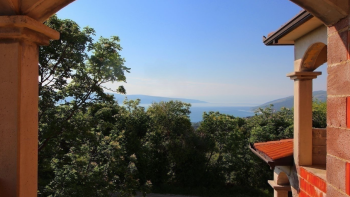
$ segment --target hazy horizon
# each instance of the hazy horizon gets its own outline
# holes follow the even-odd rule
[[[205,103],[191,103],[192,106],[197,107],[221,107],[225,106],[230,107],[242,107],[240,106],[247,107],[254,107],[265,104],[266,103],[280,99],[287,98],[285,97],[293,96],[293,94],[285,96],[279,97],[274,98],[261,103],[247,103],[227,102],[211,102],[206,100],[200,99],[177,97],[168,97],[153,95],[132,94],[131,94],[128,94],[124,95],[120,95],[120,97],[125,96],[123,97],[133,96],[131,97],[142,96],[146,96],[166,98],[177,99],[185,99],[196,100],[204,102],[207,102]],[[148,103],[144,104],[140,104],[146,106],[150,104]],[[318,91],[327,91],[325,90],[316,90],[313,92]]]
[[[90,26],[96,30],[96,40],[101,36],[108,37],[115,35],[119,36],[123,49],[120,54],[126,59],[125,66],[131,68],[131,73],[126,73],[127,83],[106,84],[107,87],[113,89],[122,84],[124,85],[128,94],[138,94],[155,96],[187,98],[202,100],[213,103],[240,103],[255,104],[264,103],[275,99],[293,95],[293,81],[286,77],[287,73],[293,72],[294,66],[294,46],[265,46],[262,41],[262,37],[276,30],[296,15],[302,9],[289,1],[272,0],[260,1],[251,0],[243,1],[222,0],[218,1],[204,0],[150,0],[146,1],[138,0],[120,1],[106,0],[100,4],[96,4],[94,0],[75,1],[74,3],[58,12],[58,17],[71,19],[77,22],[81,27]],[[313,81],[315,90],[325,90],[327,74],[326,66],[322,66],[317,70],[325,73]]]

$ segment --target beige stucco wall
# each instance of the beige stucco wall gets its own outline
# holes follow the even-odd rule
[[[295,41],[294,48],[294,60],[295,58],[294,65],[294,69],[295,71],[299,71],[300,66],[302,58],[303,58],[305,53],[310,46],[315,43],[320,42],[321,42],[327,45],[327,27],[323,25],[321,25],[321,26],[317,28],[309,33],[301,37]]]

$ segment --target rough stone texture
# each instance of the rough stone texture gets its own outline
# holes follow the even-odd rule
[[[350,195],[350,164],[348,161],[346,164],[346,194]]]
[[[312,144],[313,148],[312,153],[312,161],[313,165],[326,165],[327,147],[327,131],[328,130],[324,129],[313,128],[312,133]]]
[[[349,62],[335,66],[328,67],[327,72],[328,70],[327,83],[327,94],[330,95],[350,95],[350,63]]]
[[[331,186],[329,184],[327,187],[327,192],[328,190],[327,195],[329,197],[349,197],[349,196],[345,194],[340,192]]]
[[[327,155],[327,196],[336,197],[346,197],[345,193],[346,163],[344,160],[350,159],[350,131],[346,129],[347,127],[347,99],[346,97],[350,95],[350,63],[346,60],[349,60],[349,41],[350,35],[347,28],[349,25],[349,16],[338,22],[335,26],[328,29],[328,68],[327,91],[328,95],[327,104]]]
[[[313,154],[312,158],[313,160],[313,165],[326,165],[326,155],[324,156],[325,155]]]
[[[328,155],[327,158],[327,182],[343,192],[345,192],[345,171],[346,164],[345,162],[334,157]]]
[[[346,100],[346,123],[348,130],[350,127],[350,97],[347,97]]]
[[[327,125],[330,126],[335,127],[339,127],[346,128],[346,98],[344,97],[328,97],[327,100]],[[331,135],[333,134],[331,133],[326,133]],[[326,136],[329,137],[329,135]]]
[[[326,146],[313,146],[313,151],[312,151],[314,155],[326,155]],[[314,162],[313,163],[314,165]]]
[[[342,19],[336,24],[335,25],[328,28],[328,35],[330,35],[341,30],[343,30],[343,29],[348,27],[349,25],[349,17],[349,16]]]
[[[350,131],[345,129],[333,128],[330,127],[326,130],[328,130],[327,149],[327,153],[343,159],[350,160]]]
[[[313,153],[312,155],[313,161],[313,165],[325,165],[326,163],[326,159],[327,151],[325,146],[321,146],[317,147],[313,146],[313,151],[312,149]]]
[[[348,43],[348,33],[347,31],[336,34],[329,37],[328,38],[328,50],[329,52],[327,56],[328,60],[328,65],[334,64],[335,63],[339,63],[348,59],[348,51],[347,47]]]
[[[326,146],[327,136],[327,130],[323,128],[323,129],[318,128],[314,128],[312,129],[313,135],[313,142],[312,142],[314,146]]]

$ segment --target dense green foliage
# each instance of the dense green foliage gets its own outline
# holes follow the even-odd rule
[[[39,196],[106,196],[119,190],[123,196],[128,196],[136,190],[140,189],[139,183],[135,177],[137,170],[135,166],[135,158],[126,151],[124,130],[118,130],[116,116],[123,113],[123,109],[118,107],[112,97],[103,91],[103,83],[110,81],[112,82],[125,81],[124,73],[130,70],[123,65],[124,59],[117,53],[121,50],[118,37],[106,38],[100,38],[97,42],[93,42],[94,29],[86,27],[82,31],[75,22],[70,20],[61,20],[54,16],[45,23],[50,27],[59,31],[61,35],[59,40],[51,42],[50,46],[40,48],[39,65]],[[124,88],[121,86],[116,89],[121,93],[125,92]]]
[[[327,103],[316,99],[317,100],[314,100],[312,107],[313,107],[312,114],[312,121],[313,127],[318,128],[326,128],[327,126]]]
[[[51,42],[49,47],[40,48],[39,81],[39,196],[66,196],[89,197],[108,196],[117,193],[121,196],[133,196],[137,190],[146,194],[152,190],[159,191],[163,188],[197,188],[203,191],[216,191],[215,188],[232,187],[268,188],[266,180],[271,179],[272,173],[268,166],[248,150],[248,144],[258,142],[291,138],[293,133],[293,110],[284,108],[276,112],[271,107],[257,110],[255,117],[240,118],[215,112],[204,113],[202,121],[193,128],[189,117],[191,105],[178,101],[153,103],[147,110],[139,105],[140,100],[125,100],[121,106],[109,95],[104,92],[103,83],[108,81],[117,82],[126,80],[124,73],[130,70],[123,65],[124,59],[118,54],[121,49],[118,37],[100,38],[97,42],[93,41],[94,30],[90,28],[80,29],[76,23],[70,20],[60,20],[55,16],[46,22],[47,25],[61,32],[60,40]],[[313,107],[313,126],[322,127],[326,126],[326,104],[316,100]],[[126,92],[121,85],[116,91]]]

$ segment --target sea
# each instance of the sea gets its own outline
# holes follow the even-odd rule
[[[191,104],[190,112],[190,118],[191,122],[198,122],[202,121],[203,113],[212,111],[215,112],[219,112],[221,113],[243,118],[244,117],[254,116],[255,115],[254,111],[254,107],[258,106],[260,104],[232,103],[209,103],[205,102],[201,103],[194,103],[186,102]],[[143,99],[147,101],[144,97],[150,97],[147,102],[154,100],[155,98],[156,97],[141,95]],[[140,106],[145,107],[146,109],[152,104],[150,103],[142,103],[142,99],[141,102]],[[122,102],[119,102],[123,100],[125,96],[121,95],[117,95],[119,99],[118,103],[123,106]],[[158,102],[165,99],[171,100],[171,98],[169,98],[159,97],[157,101]],[[135,99],[141,96],[139,95],[130,95],[131,99]],[[69,102],[74,99],[70,97],[69,97],[65,100]]]
[[[234,104],[216,103],[193,103],[190,105],[192,105],[190,109],[191,113],[190,114],[190,118],[191,122],[198,122],[202,121],[204,112],[211,112],[209,111],[218,112],[224,114],[233,115],[231,116],[239,117],[243,118],[244,117],[254,116],[254,111],[253,106],[234,106]],[[151,104],[142,104],[140,105],[146,108]]]
[[[208,107],[196,106],[192,106],[190,110],[191,110],[191,112],[190,116],[191,122],[198,122],[202,121],[203,113],[212,111],[215,112],[219,112],[223,114],[231,115],[237,117],[245,117],[254,116],[254,112],[252,109],[252,107],[239,107],[229,106],[213,107],[215,106]]]

